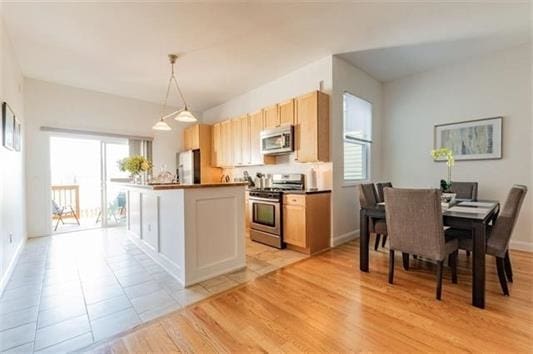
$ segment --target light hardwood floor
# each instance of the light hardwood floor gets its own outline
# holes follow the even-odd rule
[[[390,351],[395,352],[436,351],[459,352],[533,352],[533,346],[533,268],[533,254],[513,251],[511,256],[515,274],[510,297],[501,296],[493,257],[487,259],[487,298],[485,311],[470,306],[470,282],[469,261],[462,251],[459,258],[459,285],[451,284],[449,269],[445,273],[442,302],[435,300],[434,267],[419,260],[411,260],[411,269],[407,272],[402,269],[400,259],[397,263],[394,286],[387,284],[388,251],[384,249],[371,253],[370,273],[361,273],[358,268],[358,242],[352,242],[258,278],[244,285],[176,312],[93,349],[98,352],[130,353],[137,352],[302,352]]]

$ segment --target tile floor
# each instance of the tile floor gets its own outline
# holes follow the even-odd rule
[[[73,351],[132,328],[142,323],[171,312],[279,268],[302,259],[307,256],[288,250],[278,250],[247,240],[247,269],[211,279],[185,289],[178,282],[127,239],[127,231],[122,228],[111,228],[76,232],[28,240],[9,282],[0,299],[0,352],[45,352],[56,353]]]

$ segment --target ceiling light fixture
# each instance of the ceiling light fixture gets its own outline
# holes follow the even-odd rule
[[[168,57],[171,64],[171,75],[168,82],[166,94],[163,106],[161,112],[159,121],[151,128],[154,130],[159,130],[168,131],[172,129],[164,120],[173,116],[176,121],[185,122],[197,122],[197,118],[189,111],[188,106],[185,100],[182,92],[175,76],[174,65],[178,57],[176,54],[169,54]],[[166,109],[172,84],[173,82],[184,106],[184,108],[164,116],[162,115]]]

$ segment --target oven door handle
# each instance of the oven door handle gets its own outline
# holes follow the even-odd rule
[[[275,205],[280,204],[279,201],[272,200],[272,199],[257,197],[249,197],[249,200],[253,202],[253,201],[257,201],[266,202],[270,204],[274,204]]]

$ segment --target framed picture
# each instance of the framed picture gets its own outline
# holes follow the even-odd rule
[[[2,112],[3,144],[4,147],[10,150],[14,150],[14,143],[15,121],[15,116],[13,112],[7,103],[8,102],[4,102],[2,106]]]
[[[448,148],[452,150],[457,161],[466,160],[502,159],[502,117],[494,117],[482,119],[444,124],[434,125],[434,148]],[[445,158],[435,160],[438,161],[445,161]]]
[[[15,151],[20,152],[21,150],[21,125],[19,121],[15,118],[14,133],[14,149]]]

